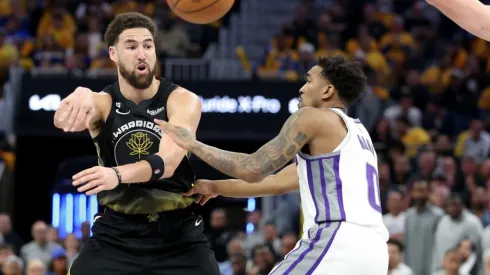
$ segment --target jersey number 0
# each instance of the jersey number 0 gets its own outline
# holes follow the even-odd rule
[[[375,167],[374,167],[368,163],[366,165],[366,175],[368,186],[368,197],[369,203],[372,208],[378,212],[382,212],[381,203],[380,201],[379,182],[378,183],[379,178],[378,173]]]

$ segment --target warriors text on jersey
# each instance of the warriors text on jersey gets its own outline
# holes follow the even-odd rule
[[[166,106],[168,97],[177,86],[165,79],[161,78],[159,89],[153,98],[143,101],[138,105],[123,97],[117,81],[103,90],[112,96],[112,104],[110,113],[99,135],[93,139],[99,158],[99,165],[107,167],[118,166],[137,162],[147,156],[158,152],[162,133],[158,126],[152,122],[156,119],[168,121]],[[128,214],[148,214],[184,208],[190,205],[194,199],[183,197],[180,193],[190,189],[195,179],[195,175],[193,171],[188,158],[184,158],[175,171],[172,177],[147,183],[122,184],[112,190],[100,192],[98,196],[99,203],[116,211]]]
[[[342,142],[332,153],[315,156],[311,156],[301,151],[296,157],[304,221],[304,231],[318,224],[337,222],[347,222],[371,228],[377,231],[382,237],[387,239],[387,231],[382,221],[382,217],[379,193],[377,161],[377,156],[370,137],[367,131],[360,121],[351,118],[338,109],[330,109],[338,114],[345,122],[348,133]]]

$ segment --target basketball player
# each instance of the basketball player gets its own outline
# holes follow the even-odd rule
[[[472,34],[488,41],[490,41],[490,5],[486,5],[478,0],[427,0],[427,2],[435,7],[461,27]]]
[[[287,120],[277,136],[252,154],[235,153],[218,149],[197,141],[193,132],[170,122],[157,121],[165,135],[169,136],[181,147],[195,154],[204,161],[225,174],[241,180],[203,181],[190,193],[203,191],[209,195],[213,192],[232,197],[246,197],[272,195],[300,189],[304,221],[303,236],[296,246],[270,274],[350,274],[387,275],[388,253],[387,247],[388,233],[382,221],[378,182],[377,157],[368,132],[360,122],[346,115],[346,108],[360,96],[364,89],[366,78],[358,63],[346,61],[343,56],[321,58],[318,64],[307,73],[307,82],[300,90],[300,109]],[[291,164],[275,175],[270,175],[294,158],[297,164]]]
[[[153,123],[153,119],[167,120],[194,133],[201,118],[201,102],[195,94],[162,78],[155,79],[156,56],[154,39],[156,28],[150,18],[137,13],[126,13],[117,16],[109,25],[105,34],[105,40],[108,46],[111,60],[117,64],[118,80],[100,92],[93,92],[87,88],[79,87],[63,101],[55,114],[54,123],[58,128],[73,132],[88,129],[93,139],[99,158],[99,166],[82,171],[73,177],[73,185],[88,195],[96,194],[104,210],[96,216],[92,230],[93,236],[86,242],[70,270],[70,275],[171,274],[207,274],[218,275],[219,271],[215,258],[203,234],[202,219],[193,213],[189,207],[194,201],[179,194],[190,189],[196,177],[184,150],[178,146]]]

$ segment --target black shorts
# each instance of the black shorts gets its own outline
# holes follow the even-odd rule
[[[206,238],[203,234],[203,225],[202,218],[188,209],[178,210],[149,215],[128,215],[115,212],[107,208],[103,213],[97,214],[92,229],[93,236],[84,243],[80,253],[70,268],[69,275],[175,275],[183,274],[196,275],[220,275],[219,269],[213,252]]]

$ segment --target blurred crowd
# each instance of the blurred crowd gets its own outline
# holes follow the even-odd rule
[[[7,213],[0,213],[0,274],[5,275],[66,275],[71,264],[77,256],[84,241],[88,239],[90,235],[90,224],[86,222],[82,224],[80,239],[73,234],[69,234],[62,241],[59,237],[58,230],[42,221],[38,221],[33,224],[31,230],[32,241],[26,242],[13,230],[10,217]]]
[[[165,0],[112,0],[107,1],[99,0],[76,1],[72,0],[0,0],[0,76],[5,77],[8,69],[13,66],[19,66],[28,70],[34,68],[42,68],[97,69],[110,69],[115,67],[108,57],[108,51],[103,40],[104,31],[115,15],[126,12],[134,11],[142,13],[154,19],[158,29],[157,51],[160,61],[167,57],[185,57],[192,58],[201,57],[209,43],[217,40],[219,28],[223,25],[227,18],[205,25],[187,24],[177,18],[170,10]]]

